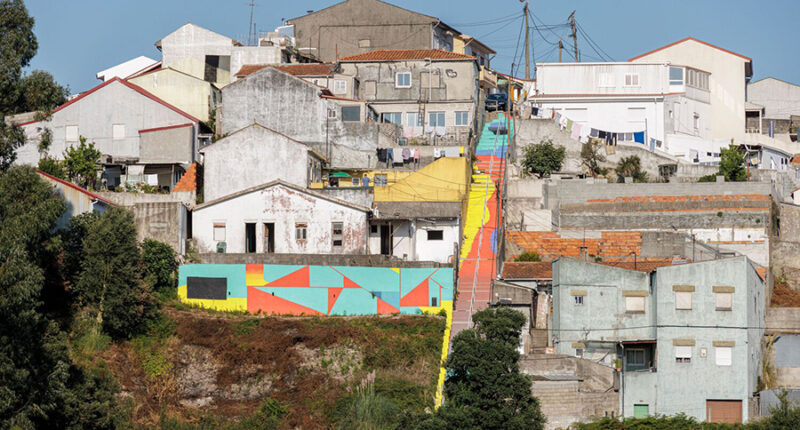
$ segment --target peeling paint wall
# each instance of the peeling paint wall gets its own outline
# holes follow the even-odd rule
[[[256,223],[256,253],[265,252],[265,224],[274,223],[274,244],[276,253],[319,254],[366,254],[368,229],[366,212],[279,185],[268,188],[241,195],[219,203],[197,209],[192,214],[192,224],[193,236],[200,252],[215,252],[217,243],[214,239],[214,224],[221,224],[225,226],[225,240],[228,253],[245,253],[245,223]],[[341,222],[343,226],[343,246],[333,247],[332,222]],[[306,224],[307,235],[305,240],[297,240],[295,229],[297,223]]]

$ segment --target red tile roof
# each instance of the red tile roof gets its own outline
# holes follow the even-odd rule
[[[197,162],[191,164],[189,168],[174,187],[172,191],[196,191],[197,187],[197,182],[196,178],[197,174]]]
[[[330,74],[334,68],[334,64],[320,64],[311,63],[307,64],[268,65],[243,65],[240,70],[236,73],[236,77],[244,77],[256,72],[266,67],[271,67],[294,76],[326,76]]]
[[[514,262],[510,261],[503,264],[502,273],[502,278],[507,280],[512,279],[552,279],[552,262]]]
[[[551,261],[559,257],[578,258],[581,253],[581,248],[585,248],[587,256],[594,257],[599,257],[605,261],[612,259],[616,261],[625,260],[634,255],[641,256],[642,236],[641,232],[633,231],[611,231],[601,232],[601,238],[562,238],[558,232],[520,232],[508,231],[507,236],[508,240],[524,251],[535,252],[545,261]]]
[[[37,173],[51,180],[62,184],[66,186],[74,189],[90,197],[90,198],[102,201],[107,204],[114,206],[117,206],[117,204],[86,189],[78,185],[71,182],[67,181],[61,179],[46,173],[40,170],[37,170]]]
[[[347,62],[370,61],[392,61],[415,60],[424,60],[428,58],[435,60],[474,60],[475,57],[443,50],[435,49],[382,49],[340,58],[340,61]]]
[[[194,123],[198,123],[201,121],[194,117],[161,99],[142,88],[136,85],[118,77],[115,77],[81,94],[77,97],[65,103],[53,110],[53,114],[81,100],[91,94],[113,83],[117,82],[166,107],[185,117]],[[17,126],[22,126],[38,122],[39,121],[34,120],[19,124]]]
[[[683,39],[667,45],[648,52],[637,56],[632,58],[627,61],[633,61],[639,59],[668,48],[688,41],[693,41],[716,49],[742,58],[749,62],[752,62],[752,59],[748,57],[703,41],[697,39],[692,37],[688,37]]]

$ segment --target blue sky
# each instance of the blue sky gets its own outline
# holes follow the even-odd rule
[[[561,37],[567,46],[571,46],[567,26],[548,27],[565,23],[571,11],[576,10],[577,21],[585,32],[604,53],[600,55],[591,48],[587,38],[579,33],[578,42],[583,61],[595,61],[603,55],[621,61],[691,35],[754,59],[754,80],[769,76],[800,84],[800,59],[794,47],[792,30],[800,17],[800,0],[767,0],[760,2],[737,0],[533,0],[530,5],[538,23],[549,26],[533,33],[534,61],[557,61],[557,51],[552,44]],[[29,12],[35,19],[39,50],[30,67],[50,71],[60,83],[68,85],[73,93],[83,91],[97,85],[96,72],[140,55],[161,59],[154,43],[184,23],[192,22],[234,38],[247,34],[249,18],[249,0],[26,0]],[[396,5],[438,17],[458,30],[478,38],[499,52],[492,66],[505,73],[510,71],[520,29],[522,4],[517,0],[390,0]],[[259,30],[271,30],[281,24],[281,18],[289,19],[334,4],[336,0],[256,0],[255,21]]]

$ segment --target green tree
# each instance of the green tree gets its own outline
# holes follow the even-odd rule
[[[725,181],[734,182],[746,181],[747,177],[747,173],[744,165],[745,161],[743,154],[738,149],[735,145],[730,145],[729,148],[723,149],[722,148],[720,156],[719,175],[725,176]]]
[[[526,251],[518,256],[513,260],[516,262],[542,262],[541,258],[538,253],[531,251]]]
[[[150,239],[145,239],[142,244],[142,259],[144,266],[144,278],[155,290],[162,294],[173,296],[176,294],[177,281],[177,271],[178,267],[177,256],[172,247],[165,243]]]
[[[18,82],[18,86],[20,95],[17,103],[15,109],[22,112],[41,111],[51,111],[58,106],[66,102],[69,95],[69,89],[58,84],[50,73],[39,70],[35,70],[21,78]]]
[[[0,0],[0,95],[0,116],[22,112],[22,107],[17,105],[21,91],[19,82],[23,68],[29,65],[30,61],[36,53],[38,45],[33,29],[35,21],[30,17],[22,0]]]
[[[531,144],[524,147],[524,157],[522,161],[523,170],[528,174],[535,174],[541,176],[546,176],[561,169],[563,161],[565,157],[565,148],[562,146],[554,146],[551,140],[547,139],[542,141],[538,144]]]
[[[474,314],[472,319],[475,324],[475,330],[482,336],[487,339],[502,341],[512,348],[516,350],[520,343],[522,331],[526,321],[524,314],[508,307],[501,307],[497,308],[488,308]]]
[[[633,155],[632,156],[621,158],[615,169],[617,174],[619,183],[623,183],[625,177],[632,177],[634,182],[639,183],[647,182],[647,174],[642,170],[640,157]]]
[[[63,265],[62,272],[66,282],[70,288],[75,287],[78,283],[86,255],[84,244],[85,239],[90,229],[100,218],[101,214],[99,212],[91,211],[70,218],[66,228],[60,232],[61,245],[63,253]]]
[[[77,147],[71,146],[64,151],[64,157],[63,166],[70,180],[86,188],[95,188],[98,172],[101,168],[97,163],[102,153],[95,148],[94,142],[88,143],[85,137],[80,136],[80,141]]]
[[[41,311],[44,274],[42,267],[51,253],[48,249],[53,242],[52,232],[59,218],[66,209],[64,202],[53,192],[51,187],[30,167],[13,167],[0,175],[0,293],[0,394],[0,427],[26,429],[43,428],[88,429],[117,427],[119,418],[114,406],[114,387],[99,374],[82,370],[72,363],[66,338],[58,324]]]
[[[4,121],[0,117],[0,172],[7,170],[16,160],[16,149],[23,145],[25,141],[24,131],[19,127],[15,125],[6,125]]]
[[[97,322],[101,324],[104,331],[115,338],[129,338],[144,331],[148,323],[158,316],[157,307],[151,288],[142,279],[142,265],[140,252],[136,237],[136,230],[132,213],[124,208],[113,207],[104,212],[97,221],[89,225],[87,234],[83,243],[85,254],[81,273],[74,289],[79,303],[95,311],[97,315]]]
[[[590,139],[588,143],[583,144],[581,150],[581,157],[582,163],[593,177],[602,176],[607,174],[608,170],[600,166],[600,163],[606,162],[606,157],[601,152],[603,146],[599,143]]]
[[[67,180],[67,174],[61,162],[49,156],[45,156],[39,160],[38,167],[41,171],[48,174],[63,180]]]

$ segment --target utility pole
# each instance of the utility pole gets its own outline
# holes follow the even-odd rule
[[[250,14],[250,21],[248,31],[248,45],[252,44],[253,36],[254,38],[253,19],[255,3],[255,0],[251,0],[250,4],[249,5],[251,9]]]
[[[571,26],[572,33],[571,33],[570,37],[573,38],[574,44],[574,56],[575,62],[579,62],[578,57],[577,37],[577,33],[575,19],[575,11],[574,11],[570,14],[569,18]]]
[[[563,44],[562,40],[559,40],[558,43],[558,47],[559,51],[558,56],[558,62],[561,63],[562,61],[562,56]]]
[[[530,47],[530,43],[529,39],[530,35],[529,22],[529,5],[526,0],[524,7],[524,11],[525,17],[524,16],[525,28],[525,78],[530,80],[530,56],[529,51]]]

